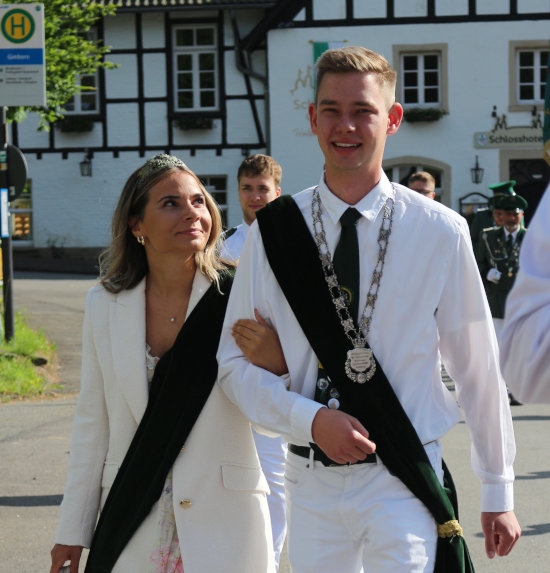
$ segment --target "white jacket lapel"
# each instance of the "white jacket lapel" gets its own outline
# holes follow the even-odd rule
[[[147,405],[148,397],[148,388],[145,355],[146,338],[145,323],[145,279],[133,289],[124,291],[117,295],[110,305],[110,324],[115,374],[132,413],[137,423],[141,420]]]

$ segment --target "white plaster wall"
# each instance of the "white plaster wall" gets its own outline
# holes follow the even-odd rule
[[[518,0],[518,12],[521,13],[539,12],[542,13],[546,12],[550,12],[550,0]]]
[[[396,0],[394,6],[394,13],[396,17],[402,17],[427,16],[427,0]]]
[[[285,191],[297,190],[317,183],[324,163],[315,138],[310,135],[306,109],[313,96],[313,89],[306,72],[312,64],[312,47],[310,41],[326,41],[347,40],[348,45],[363,45],[385,55],[391,63],[392,45],[397,39],[400,44],[448,43],[449,89],[449,114],[437,122],[426,124],[402,124],[398,134],[388,139],[385,157],[389,159],[412,155],[446,163],[452,167],[450,190],[453,208],[458,208],[458,198],[471,191],[485,191],[488,184],[499,181],[499,149],[474,149],[474,131],[491,131],[495,121],[491,116],[492,106],[497,104],[499,113],[507,113],[509,125],[529,125],[530,117],[528,112],[508,112],[508,41],[536,39],[547,36],[548,22],[524,22],[390,26],[382,28],[371,27],[316,29],[293,29],[275,30],[269,33],[269,68],[278,70],[277,80],[270,76],[270,97],[271,153],[281,164],[285,173]],[[485,169],[484,184],[476,186],[471,183],[470,168],[475,164],[475,155],[479,156],[480,165]]]
[[[166,58],[164,54],[143,54],[143,61],[144,87],[144,94],[146,98],[159,97],[165,97],[167,90],[166,67]]]
[[[505,14],[509,12],[509,0],[476,0],[476,11],[478,15],[487,14],[498,14],[505,13]]]
[[[225,79],[225,90],[227,95],[240,95],[247,93],[244,73],[238,70],[235,59],[235,51],[228,51],[224,53]],[[265,77],[267,74],[265,60],[265,52],[254,52],[251,62],[251,69],[255,72],[260,74]],[[253,94],[260,95],[265,92],[265,84],[261,80],[251,76],[250,78]]]
[[[222,144],[222,139],[221,120],[215,119],[213,121],[213,125],[212,129],[206,129],[184,130],[174,127],[173,132],[173,140],[175,145],[188,145],[192,143],[197,145],[206,144]]]
[[[104,19],[104,31],[105,45],[110,46],[115,49],[135,49],[136,45],[135,28],[135,14],[125,14],[117,13],[115,16]]]
[[[229,144],[244,144],[258,142],[252,110],[250,104],[247,100],[230,100],[227,102],[228,130],[227,139]],[[258,111],[258,115],[263,125],[265,116],[265,106],[263,101],[257,101],[256,104]]]
[[[115,98],[136,98],[138,93],[137,62],[137,56],[132,54],[113,54],[108,58],[112,63],[118,64],[118,68],[105,70],[106,96],[108,99]]]
[[[103,127],[101,122],[94,122],[94,126],[92,130],[88,132],[71,132],[65,133],[54,127],[55,131],[55,143],[56,147],[80,148],[93,147],[97,147],[102,145]]]
[[[332,19],[338,19],[345,18],[346,14],[346,0],[314,0],[313,5],[313,16],[315,20]]]
[[[165,43],[164,16],[162,13],[149,13],[146,18],[142,18],[142,44],[145,49],[158,48],[164,47]]]
[[[129,103],[127,104],[108,104],[107,109],[108,139],[107,145],[112,146],[139,145],[139,139],[138,104]]]
[[[19,139],[19,147],[23,148],[26,147],[47,148],[49,145],[49,132],[45,131],[37,131],[39,124],[39,118],[38,114],[32,113],[28,113],[24,121],[19,123],[17,127]],[[11,138],[10,141],[14,141]]]
[[[356,18],[381,18],[386,17],[386,0],[354,0],[353,6],[354,8],[354,14]]]
[[[436,0],[435,8],[436,16],[468,15],[468,0]]]
[[[146,142],[147,146],[155,145],[164,146],[168,140],[167,107],[166,103],[162,102],[150,102],[145,104],[145,120]]]

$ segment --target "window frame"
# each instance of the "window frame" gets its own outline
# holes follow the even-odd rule
[[[523,51],[531,51],[535,52],[550,51],[550,41],[546,39],[543,40],[510,41],[509,46],[509,111],[531,111],[534,106],[541,112],[544,108],[544,99],[524,100],[519,100],[519,53]],[[542,67],[545,67],[546,63],[541,61]]]
[[[448,85],[448,44],[444,43],[435,43],[431,44],[401,44],[393,46],[393,57],[394,67],[397,72],[396,93],[396,99],[405,109],[414,107],[429,108],[438,108],[449,112]],[[440,67],[439,72],[439,93],[440,99],[439,103],[404,103],[404,92],[402,58],[407,55],[423,56],[435,53],[438,54]]]
[[[67,110],[65,107],[68,102],[65,103],[63,107],[63,114],[68,116],[69,115],[82,116],[80,115],[93,116],[97,116],[101,114],[100,80],[100,76],[97,68],[93,74],[82,74],[78,76],[78,80],[81,86],[82,84],[82,79],[88,77],[93,78],[93,84],[94,90],[88,90],[80,91],[74,94],[73,99],[75,109],[71,110]],[[82,95],[89,95],[92,92],[96,98],[96,109],[92,110],[86,110],[82,109]],[[88,40],[96,42],[99,36],[97,28],[91,28],[85,33]]]
[[[218,28],[217,23],[200,22],[202,23],[173,23],[171,31],[172,53],[172,90],[173,110],[174,114],[219,113],[221,104],[220,62]],[[194,98],[199,104],[189,108],[183,108],[178,106],[178,95],[179,91],[178,84],[178,55],[192,55],[192,91]],[[212,72],[214,80],[214,106],[200,106],[201,90],[210,91],[200,86],[200,69],[198,63],[198,57],[202,54],[212,54],[214,58],[214,66]],[[194,36],[199,29],[212,29],[214,44],[207,46],[197,46],[195,42],[193,46],[178,47],[176,40],[177,32],[183,29],[192,29]]]

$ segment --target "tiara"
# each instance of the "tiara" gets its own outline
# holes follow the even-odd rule
[[[146,179],[153,175],[157,172],[176,167],[188,169],[185,163],[178,158],[174,156],[166,154],[157,154],[146,161],[146,162],[139,171],[137,176],[138,184],[141,184]]]

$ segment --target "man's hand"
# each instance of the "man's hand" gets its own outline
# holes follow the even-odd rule
[[[508,555],[521,535],[521,529],[513,511],[506,512],[482,512],[481,517],[481,522],[482,528],[485,538],[485,547],[488,558],[492,559],[495,555],[504,556]]]
[[[322,407],[317,413],[312,424],[312,433],[314,442],[320,447],[329,458],[340,464],[353,463],[366,458],[367,454],[375,452],[376,444],[368,439],[369,433],[357,419],[341,411]]]

